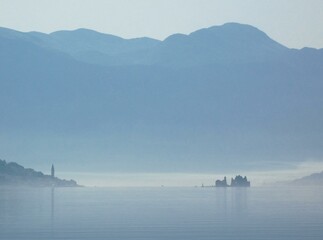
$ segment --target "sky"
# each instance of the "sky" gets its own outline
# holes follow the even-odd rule
[[[0,0],[0,26],[21,31],[38,31],[48,33],[59,30],[70,30],[80,28],[87,28],[127,38],[131,38],[147,36],[161,40],[174,33],[182,33],[187,34],[199,29],[216,25],[221,25],[228,22],[238,22],[252,25],[267,33],[270,37],[288,47],[293,48],[301,48],[306,47],[323,48],[323,32],[322,28],[323,18],[323,0],[215,0]]]

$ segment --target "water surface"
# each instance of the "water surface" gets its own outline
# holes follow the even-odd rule
[[[211,239],[241,239],[245,240],[278,239],[286,240],[305,239],[323,239],[323,188],[263,188],[259,187],[249,188],[172,188],[163,187],[159,188],[59,188],[55,189],[43,188],[0,188],[0,240],[27,239],[33,240],[42,239],[113,239],[117,240],[132,239],[198,240]]]

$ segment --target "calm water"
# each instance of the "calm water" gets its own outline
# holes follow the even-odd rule
[[[0,189],[0,240],[23,239],[35,240],[40,239],[114,239],[118,240],[129,239],[201,240],[206,239],[244,239],[248,240],[257,239],[302,239],[323,239],[323,188],[296,188],[292,189],[282,188],[221,189],[215,188],[168,188],[104,188],[50,189]]]

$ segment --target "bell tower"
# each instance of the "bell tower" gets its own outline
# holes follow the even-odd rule
[[[55,171],[54,166],[52,163],[51,172],[51,177],[54,178],[55,176]]]

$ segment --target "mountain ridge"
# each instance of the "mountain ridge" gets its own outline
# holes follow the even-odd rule
[[[295,180],[291,182],[292,185],[305,186],[317,186],[315,185],[323,186],[323,170],[322,172],[316,173],[311,174]]]
[[[189,42],[177,41],[168,45],[161,41],[152,49],[112,55],[94,52],[83,52],[76,56],[29,40],[32,36],[22,34],[12,40],[11,32],[6,38],[5,31],[0,31],[0,108],[4,114],[0,119],[0,145],[7,159],[16,159],[23,164],[43,164],[42,159],[56,159],[61,164],[68,164],[63,169],[79,171],[92,169],[106,169],[112,171],[178,171],[209,171],[213,169],[253,167],[248,162],[259,162],[259,166],[266,166],[265,162],[303,161],[308,158],[323,159],[323,152],[321,147],[323,114],[322,105],[323,50],[310,49],[297,50],[276,48],[276,44],[267,39],[274,50],[274,54],[265,47],[261,51],[255,50],[263,44],[249,52],[242,48],[237,38],[224,41],[226,48],[215,45],[213,37],[203,38],[209,45],[186,36]],[[229,44],[239,43],[233,52]],[[18,142],[25,151],[16,151]],[[245,42],[246,46],[253,47],[251,43]],[[38,149],[39,153],[35,153],[32,149]]]
[[[8,29],[3,29],[0,32],[10,32],[12,37],[17,36],[44,47],[60,51],[70,55],[78,61],[105,66],[140,65],[162,65],[180,67],[187,66],[189,67],[197,65],[225,63],[240,62],[260,62],[258,61],[270,62],[281,61],[287,55],[299,55],[300,50],[291,49],[286,47],[271,39],[268,35],[256,28],[247,24],[229,23],[219,26],[214,26],[198,30],[188,34],[174,34],[169,36],[162,41],[145,37],[143,38],[126,39],[116,36],[82,28],[74,30],[65,30],[57,31],[47,34],[36,32],[19,32]],[[303,52],[310,51],[323,59],[323,52],[316,49],[308,48],[304,48]],[[285,61],[289,61],[292,57],[288,57]]]

